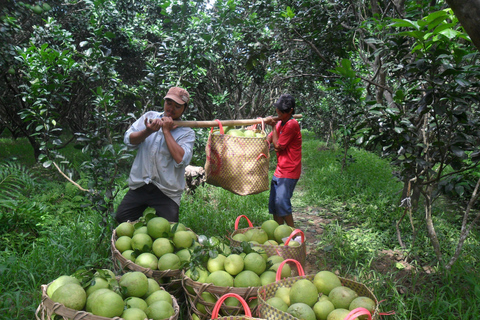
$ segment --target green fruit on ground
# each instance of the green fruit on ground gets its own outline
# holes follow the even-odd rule
[[[86,288],[86,292],[87,296],[88,296],[95,291],[99,289],[109,288],[109,282],[105,279],[98,277],[94,277],[91,283],[87,289]]]
[[[273,255],[267,258],[267,262],[270,261],[271,261],[272,265],[274,264],[283,262],[285,259],[282,257],[278,255]]]
[[[34,13],[40,15],[38,14],[42,14],[43,10],[39,5],[37,5],[33,7],[32,10]]]
[[[144,252],[139,255],[135,260],[135,264],[136,264],[142,267],[154,270],[157,270],[158,266],[158,258],[153,254],[149,252]]]
[[[154,239],[155,239],[163,237],[168,237],[169,234],[171,230],[170,222],[166,219],[162,217],[155,217],[151,219],[150,219],[147,224],[147,231],[150,236]]]
[[[52,301],[57,302],[63,305],[68,308],[76,310],[82,310],[85,306],[87,296],[85,291],[81,285],[74,283],[67,283],[57,288],[53,293],[51,299]]]
[[[139,250],[143,252],[147,252],[151,251],[152,246],[153,242],[152,238],[147,234],[141,233],[137,234],[132,237],[131,245],[132,250]]]
[[[118,317],[122,315],[125,305],[123,300],[121,296],[115,292],[111,290],[105,289],[101,289],[96,291],[88,297],[87,302],[92,310],[88,311],[95,315],[109,318]]]
[[[158,259],[158,270],[164,271],[167,270],[176,270],[180,269],[181,265],[181,263],[180,259],[176,254],[172,253],[166,253]]]
[[[268,240],[268,235],[265,230],[256,228],[254,229],[250,229],[253,230],[253,231],[249,240],[259,242],[257,243],[262,244]]]
[[[345,286],[341,286],[335,288],[331,290],[328,296],[329,296],[329,300],[332,302],[336,309],[340,308],[347,309],[348,309],[351,302],[357,297],[358,297],[357,293],[353,290]]]
[[[138,297],[129,297],[124,300],[126,308],[137,308],[143,311],[145,311],[148,306],[147,302],[143,299]]]
[[[276,274],[274,271],[270,271],[268,270],[266,271],[260,275],[260,279],[261,283],[262,286],[267,285],[267,284],[276,282]]]
[[[245,270],[241,272],[234,278],[233,285],[235,287],[260,287],[261,285],[261,281],[259,276],[254,272],[250,270]]]
[[[142,310],[138,308],[131,308],[124,310],[121,316],[124,320],[143,320],[147,318],[147,317],[146,313]]]
[[[157,301],[147,307],[146,313],[148,317],[148,319],[157,320],[167,319],[174,315],[175,313],[173,308],[171,304],[169,304],[165,301]]]
[[[213,271],[208,277],[207,276],[206,283],[211,283],[217,286],[226,287],[232,287],[234,282],[234,278],[227,272],[223,270]]]
[[[313,281],[319,292],[319,293],[323,293],[324,295],[328,295],[333,288],[338,287],[342,285],[340,280],[337,275],[330,271],[324,270],[315,274]]]
[[[290,305],[290,287],[279,287],[275,292],[274,296],[277,297],[281,298],[289,307]]]
[[[340,308],[336,308],[338,309],[334,309],[327,317],[327,320],[344,320],[349,313],[350,311],[346,309]],[[357,318],[354,319],[357,320]]]
[[[215,258],[209,258],[207,262],[207,268],[210,273],[220,270],[224,270],[224,262],[226,258],[226,256],[222,254],[218,254]]]
[[[190,234],[186,231],[178,231],[174,234],[173,239],[173,241],[175,248],[180,249],[186,248],[190,248],[193,244],[193,240]]]
[[[224,267],[225,271],[226,271],[233,276],[235,276],[242,271],[243,271],[244,267],[244,260],[240,255],[236,254],[231,254],[225,258],[224,263]]]
[[[313,310],[316,316],[317,320],[326,320],[328,316],[335,308],[333,304],[328,300],[319,301],[313,306]]]
[[[135,233],[135,228],[133,224],[128,222],[122,222],[115,228],[117,237],[126,236],[131,237],[129,238],[133,237],[134,231]]]
[[[145,295],[148,289],[148,280],[145,274],[141,272],[137,271],[129,272],[121,276],[119,283],[120,286],[126,288],[126,297],[130,297],[132,296],[137,297],[141,297]]]
[[[191,254],[189,250],[190,249],[182,249],[175,253],[179,258],[181,262],[182,263],[189,262],[191,259]]]
[[[236,234],[231,238],[234,240],[239,242],[248,241],[247,237],[242,233],[238,233]]]
[[[8,73],[12,75],[15,75],[16,72],[14,68],[12,67],[8,69]]]
[[[282,267],[281,272],[281,279],[289,277],[291,277],[291,268],[288,264],[284,264]],[[273,270],[273,271],[277,272],[278,269],[281,263],[274,263],[269,270]]]
[[[170,294],[170,293],[165,290],[159,290],[157,291],[152,293],[145,301],[147,304],[149,306],[155,302],[158,301],[165,301],[171,305],[173,301],[171,300],[173,300]]]
[[[299,303],[299,302],[307,304],[309,307],[313,307],[318,300],[318,291],[315,285],[309,280],[305,279],[302,279],[297,281],[291,286],[290,297],[291,304]]]
[[[140,227],[135,229],[133,236],[134,235],[141,233],[148,234],[148,231],[147,226],[142,226]]]
[[[155,239],[152,245],[152,250],[155,255],[159,258],[163,255],[167,253],[173,253],[175,248],[170,239],[162,237],[163,238],[159,238]]]
[[[266,245],[278,245],[278,243],[274,240],[268,240],[263,244]]]
[[[278,309],[284,312],[287,312],[288,307],[289,307],[281,298],[277,297],[272,297],[266,301],[266,303],[277,309]]]
[[[147,279],[148,283],[148,288],[146,293],[142,298],[142,299],[146,299],[149,295],[156,291],[161,290],[161,288],[157,280],[150,278]]]
[[[207,311],[205,307],[205,302],[213,304],[215,304],[217,300],[211,293],[207,292],[202,292],[201,296],[202,302],[199,298],[200,303],[199,301],[196,305],[197,310],[201,313],[203,314],[207,314]],[[209,307],[210,310],[214,309],[212,308],[214,307]]]
[[[374,300],[368,297],[364,296],[360,296],[354,299],[351,302],[348,309],[351,310],[361,307],[366,309],[370,311],[371,314],[373,314],[375,310],[375,305],[376,307]]]
[[[135,262],[136,259],[134,255],[133,256],[134,251],[130,249],[131,250],[127,250],[121,253],[121,254],[124,258],[133,262]]]
[[[132,248],[131,244],[133,239],[128,236],[122,236],[118,238],[117,239],[115,242],[115,248],[121,253],[125,252],[123,251],[131,250]]]
[[[274,240],[278,242],[279,244],[284,242],[283,240],[284,238],[288,238],[291,234],[293,230],[290,226],[283,224],[281,225],[279,225],[274,231]]]
[[[302,303],[294,303],[289,306],[286,312],[297,318],[304,320],[316,320],[316,317],[314,312],[312,308],[306,304]]]
[[[51,6],[47,3],[43,3],[42,7],[44,11],[48,11],[51,10]]]
[[[51,298],[55,290],[61,286],[65,284],[70,283],[80,284],[80,282],[77,278],[67,275],[62,275],[53,281],[47,288],[47,295]]]
[[[275,240],[274,232],[275,230],[279,225],[275,220],[271,219],[269,220],[267,220],[262,223],[261,227],[267,234],[269,240]]]
[[[246,255],[244,259],[244,268],[245,270],[249,270],[254,272],[258,275],[262,274],[266,269],[266,261],[262,255],[256,252],[251,252]]]

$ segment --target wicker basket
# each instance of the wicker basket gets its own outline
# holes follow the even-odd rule
[[[224,295],[216,302],[216,303],[212,312],[212,316],[211,319],[228,320],[262,320],[264,319],[257,318],[253,318],[252,315],[250,308],[246,302],[242,297],[237,294],[233,293],[229,293]],[[228,316],[222,317],[218,317],[221,306],[224,301],[230,297],[235,297],[241,304],[244,310],[245,315]]]
[[[259,304],[258,311],[259,316],[268,320],[301,320],[266,303],[267,300],[275,296],[276,288],[283,287],[291,287],[293,284],[302,279],[313,281],[315,275],[305,275],[298,264],[300,276],[287,278],[280,280],[279,279],[281,268],[286,261],[283,261],[277,272],[277,281],[266,285],[259,288],[258,293]],[[375,310],[370,319],[377,319],[378,315],[378,301],[371,291],[364,285],[360,283],[347,279],[339,277],[341,284],[357,292],[358,296],[365,296],[371,299],[375,302]],[[362,307],[351,311],[351,314],[363,315],[364,313],[360,314],[358,309],[363,309]],[[355,319],[353,317],[348,319]]]
[[[263,249],[267,255],[267,256],[278,255],[286,259],[293,259],[300,262],[303,267],[305,266],[306,256],[306,249],[305,236],[303,232],[299,229],[295,229],[286,241],[285,246],[256,244],[255,246]],[[253,228],[260,229],[260,227],[254,227],[249,219],[245,215],[241,215],[236,218],[235,224],[235,231],[231,235],[231,247],[237,247],[241,246],[241,242],[232,239],[235,235],[240,233],[244,233]],[[291,239],[299,235],[302,237],[302,242],[300,246],[287,246]],[[249,227],[242,229],[238,229],[239,222],[242,217],[246,219],[248,223]]]
[[[65,307],[65,306],[59,303],[54,302],[47,294],[47,289],[50,284],[41,286],[42,294],[42,300],[35,313],[36,320],[53,320],[62,319],[66,320],[71,319],[94,320],[100,320],[123,319],[119,317],[109,318],[95,315],[91,313],[82,310],[80,311]],[[174,315],[168,318],[164,320],[178,320],[180,308],[175,297],[171,295],[172,297],[172,305],[174,309]]]

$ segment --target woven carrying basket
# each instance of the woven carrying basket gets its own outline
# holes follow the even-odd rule
[[[301,320],[266,303],[267,300],[275,296],[276,288],[283,287],[291,287],[293,284],[302,279],[313,281],[315,275],[304,275],[303,269],[298,263],[297,266],[301,275],[296,277],[285,278],[279,281],[279,277],[283,263],[288,262],[286,259],[280,266],[277,272],[277,281],[258,288],[258,312],[259,316],[268,320]],[[341,284],[357,292],[358,296],[364,296],[368,297],[374,301],[376,306],[373,315],[371,315],[371,319],[377,319],[378,315],[378,301],[374,295],[365,285],[351,280],[339,277]],[[355,311],[359,311],[356,309],[351,312]]]
[[[47,294],[47,289],[50,284],[41,286],[42,296],[42,300],[35,313],[36,320],[56,320],[60,319],[67,320],[71,319],[76,320],[102,320],[123,319],[119,317],[109,318],[101,316],[94,315],[91,313],[84,311],[80,311],[65,307],[65,306],[50,299],[50,298]],[[174,311],[174,315],[169,318],[164,319],[166,320],[177,320],[179,316],[180,309],[177,301],[175,297],[171,295],[172,299],[172,304]]]
[[[285,246],[256,244],[255,246],[262,248],[266,252],[267,256],[278,255],[286,259],[292,259],[300,262],[303,268],[305,266],[306,258],[306,241],[304,233],[299,229],[295,229],[286,241]],[[241,215],[236,218],[235,225],[235,231],[231,235],[231,241],[230,243],[232,247],[237,247],[241,246],[241,242],[232,239],[234,235],[247,232],[248,230],[253,228],[260,229],[260,227],[254,227],[250,220],[245,215]],[[298,246],[288,246],[289,241],[300,234],[302,239],[302,243]],[[242,229],[238,229],[238,225],[241,218],[245,218],[247,220],[249,227]]]
[[[263,319],[257,318],[253,318],[252,315],[250,308],[246,302],[242,297],[237,294],[233,293],[229,293],[224,295],[216,302],[216,303],[212,312],[212,316],[211,318],[212,320],[216,319],[223,320],[265,320]],[[222,317],[218,317],[221,306],[226,299],[232,297],[233,297],[237,299],[241,304],[244,310],[245,315],[227,316]]]
[[[257,291],[259,287],[237,288],[239,287],[224,287],[216,286],[210,283],[202,283],[193,280],[184,274],[182,283],[189,307],[191,312],[197,315],[200,320],[210,320],[216,303],[209,302],[202,298],[202,293],[207,292],[214,296],[216,301],[226,294],[235,293],[247,302],[257,297]],[[240,306],[233,306],[221,305],[220,311],[232,316],[237,316],[245,310]],[[196,306],[199,303],[204,306],[206,313],[199,311]],[[251,309],[252,314],[256,314],[257,310],[257,306]],[[193,289],[193,293],[189,291]]]
[[[269,180],[268,176],[270,155],[269,150],[269,145],[265,137],[246,137],[232,136],[224,133],[222,124],[218,121],[220,130],[220,134],[214,134],[212,129],[209,135],[206,147],[206,155],[205,172],[206,182],[242,196],[260,193],[269,190]],[[261,133],[266,136],[265,132],[262,127]]]

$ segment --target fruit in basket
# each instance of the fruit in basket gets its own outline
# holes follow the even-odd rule
[[[276,240],[279,244],[282,243],[283,243],[283,239],[289,237],[291,234],[293,230],[290,226],[283,224],[281,225],[280,225],[274,230],[274,234],[275,242]]]
[[[286,277],[291,277],[291,268],[288,264],[284,264],[282,267],[281,274],[281,279],[288,278]],[[281,263],[274,263],[269,270],[271,270],[277,272],[278,269]]]
[[[182,249],[178,251],[175,253],[179,258],[181,262],[182,263],[189,262],[191,259],[191,254],[189,250],[189,249],[185,248],[187,249]]]
[[[173,242],[175,246],[178,249],[189,248],[193,245],[193,240],[190,234],[186,231],[176,231],[173,237]]]
[[[272,265],[274,264],[283,262],[285,259],[282,257],[278,255],[273,255],[267,258],[267,262],[270,261],[271,261]]]
[[[238,129],[230,129],[226,134],[231,136],[244,137],[244,132],[242,130]]]
[[[80,284],[80,282],[77,278],[67,275],[64,275],[60,276],[56,279],[48,286],[47,290],[47,294],[51,299],[55,290],[59,288],[61,286],[69,283],[73,283]]]
[[[164,271],[167,270],[175,270],[180,269],[181,265],[181,263],[180,259],[176,254],[172,253],[166,253],[158,259],[158,270]]]
[[[313,306],[313,310],[316,316],[317,320],[326,320],[328,316],[335,308],[333,304],[327,299],[325,300],[319,301]]]
[[[250,270],[244,270],[238,274],[234,279],[233,286],[236,287],[257,287],[261,286],[261,281],[259,275],[254,272]]]
[[[348,309],[351,302],[358,296],[356,292],[350,288],[345,286],[340,286],[331,290],[328,296],[330,301],[331,301],[337,310],[339,308]]]
[[[109,288],[109,284],[107,280],[103,278],[99,277],[94,277],[90,285],[86,290],[86,292],[87,296],[88,296],[95,291],[99,289]]]
[[[318,300],[318,291],[316,287],[310,280],[306,279],[302,279],[297,281],[291,286],[290,295],[290,300],[291,304],[299,303],[299,302],[307,304],[309,307],[313,307]]]
[[[137,256],[134,263],[142,267],[154,270],[158,270],[158,258],[153,254],[148,252],[144,252]]]
[[[263,244],[266,245],[280,245],[274,240],[268,240]]]
[[[137,271],[132,271],[134,272],[129,272],[122,275],[119,282],[119,285],[126,288],[126,296],[129,297],[131,296],[140,297],[144,296],[147,292],[148,288],[148,280],[145,274],[141,272]]]
[[[115,242],[115,248],[121,253],[123,253],[125,251],[130,250],[132,249],[131,245],[132,241],[132,238],[128,236],[119,236]]]
[[[268,220],[267,220],[262,223],[261,227],[267,234],[269,240],[275,240],[274,233],[275,229],[279,226],[278,222],[272,219]]]
[[[204,301],[198,300],[201,301],[196,304],[196,308],[199,312],[203,314],[207,314],[207,310],[206,310],[204,302],[215,304],[217,300],[211,293],[204,291],[201,295],[201,299]],[[210,309],[213,309],[213,307],[210,307]]]
[[[145,311],[148,306],[147,302],[143,299],[138,297],[129,297],[124,300],[126,308],[137,308],[142,310]]]
[[[301,303],[294,303],[289,306],[286,312],[297,318],[304,320],[316,320],[316,317],[314,312],[312,308],[308,305],[300,302]]]
[[[179,222],[171,224],[171,232],[176,233],[174,232],[183,231],[187,231],[187,229],[185,225]]]
[[[272,297],[266,301],[266,303],[277,309],[278,309],[284,312],[287,312],[288,306],[281,298],[277,297]]]
[[[147,318],[147,317],[146,313],[142,310],[138,308],[131,308],[124,310],[121,316],[124,320],[143,320]]]
[[[148,288],[146,293],[142,298],[142,299],[146,299],[149,295],[156,291],[161,290],[161,288],[157,280],[150,278],[147,279],[148,284]]]
[[[246,238],[245,234],[241,233],[239,233],[235,234],[232,238],[234,240],[240,242],[244,241],[248,241],[247,236]]]
[[[168,237],[169,232],[171,231],[171,227],[170,222],[166,219],[158,216],[151,219],[147,222],[147,229],[148,235],[149,235],[154,239],[160,238],[163,237]]]
[[[266,261],[262,255],[256,252],[252,252],[247,254],[244,258],[244,266],[245,270],[250,270],[254,272],[258,275],[262,274],[266,269]]]
[[[375,310],[375,302],[371,298],[364,296],[360,296],[356,298],[350,303],[348,310],[352,310],[361,307],[366,309],[370,311],[371,314],[373,314]]]
[[[171,305],[173,301],[171,296],[170,293],[164,290],[158,290],[154,292],[144,301],[147,303],[148,307],[149,306],[155,302],[158,301],[165,301],[169,303]]]
[[[51,297],[52,301],[59,303],[63,305],[68,308],[76,310],[82,310],[84,307],[86,302],[87,296],[85,291],[81,285],[74,283],[67,283],[57,288],[53,293]]]
[[[215,285],[215,286],[228,287],[232,287],[234,282],[234,278],[227,272],[223,270],[213,271],[208,277],[207,276],[206,283],[211,283]]]
[[[152,238],[147,234],[141,233],[134,235],[132,238],[131,246],[133,250],[139,250],[143,252],[147,252],[151,250],[153,242]]]
[[[275,292],[274,296],[277,297],[281,298],[289,307],[290,303],[290,287],[279,287]]]
[[[264,272],[263,272],[260,276],[261,285],[263,286],[268,284],[271,283],[276,282],[276,273],[273,271],[268,270]]]
[[[251,130],[245,130],[244,132],[244,136],[247,137],[255,137],[255,131]]]
[[[133,235],[135,235],[141,233],[148,234],[148,231],[147,226],[143,226],[136,228]]]
[[[87,306],[89,306],[88,311],[95,315],[109,318],[118,317],[122,315],[124,308],[124,302],[121,296],[115,292],[109,289],[101,289],[96,291],[91,295],[87,299]]]
[[[222,254],[218,254],[215,258],[209,258],[207,262],[207,268],[210,273],[220,270],[225,270],[224,267],[224,262],[226,258],[226,256]]]
[[[327,317],[327,320],[342,320],[346,318],[350,311],[346,309],[340,308],[336,308],[338,309],[334,309],[332,312],[331,311]],[[354,319],[357,320],[357,318]]]
[[[341,284],[340,280],[337,275],[336,276],[333,272],[326,270],[322,270],[315,274],[313,281],[319,292],[319,293],[323,293],[324,295],[328,295],[333,288],[341,286]]]
[[[133,262],[135,262],[136,259],[134,255],[133,256],[134,251],[132,250],[127,250],[121,253],[124,258]]]
[[[235,276],[242,271],[243,271],[244,267],[244,260],[240,255],[236,254],[231,254],[225,258],[224,263],[224,268],[230,275]]]
[[[147,314],[148,319],[157,320],[167,319],[174,315],[174,310],[172,306],[172,305],[165,301],[156,301],[148,307],[145,313]]]
[[[253,246],[252,249],[254,251],[261,255],[265,261],[266,262],[268,258],[268,256],[264,248],[257,246]]]
[[[152,250],[155,255],[159,258],[163,255],[167,253],[173,253],[175,249],[174,246],[168,238],[161,237],[156,239],[155,240],[152,245]]]
[[[125,236],[132,237],[135,231],[134,225],[132,223],[126,222],[122,222],[115,228],[117,237]]]

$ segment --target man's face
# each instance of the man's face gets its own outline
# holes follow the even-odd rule
[[[170,117],[175,120],[176,119],[180,118],[183,113],[185,109],[185,105],[177,104],[174,100],[170,99],[165,99],[164,108],[164,116]]]
[[[290,120],[291,115],[291,111],[289,112],[283,112],[278,109],[275,109],[278,117],[280,121],[284,122],[288,120],[289,118]]]

